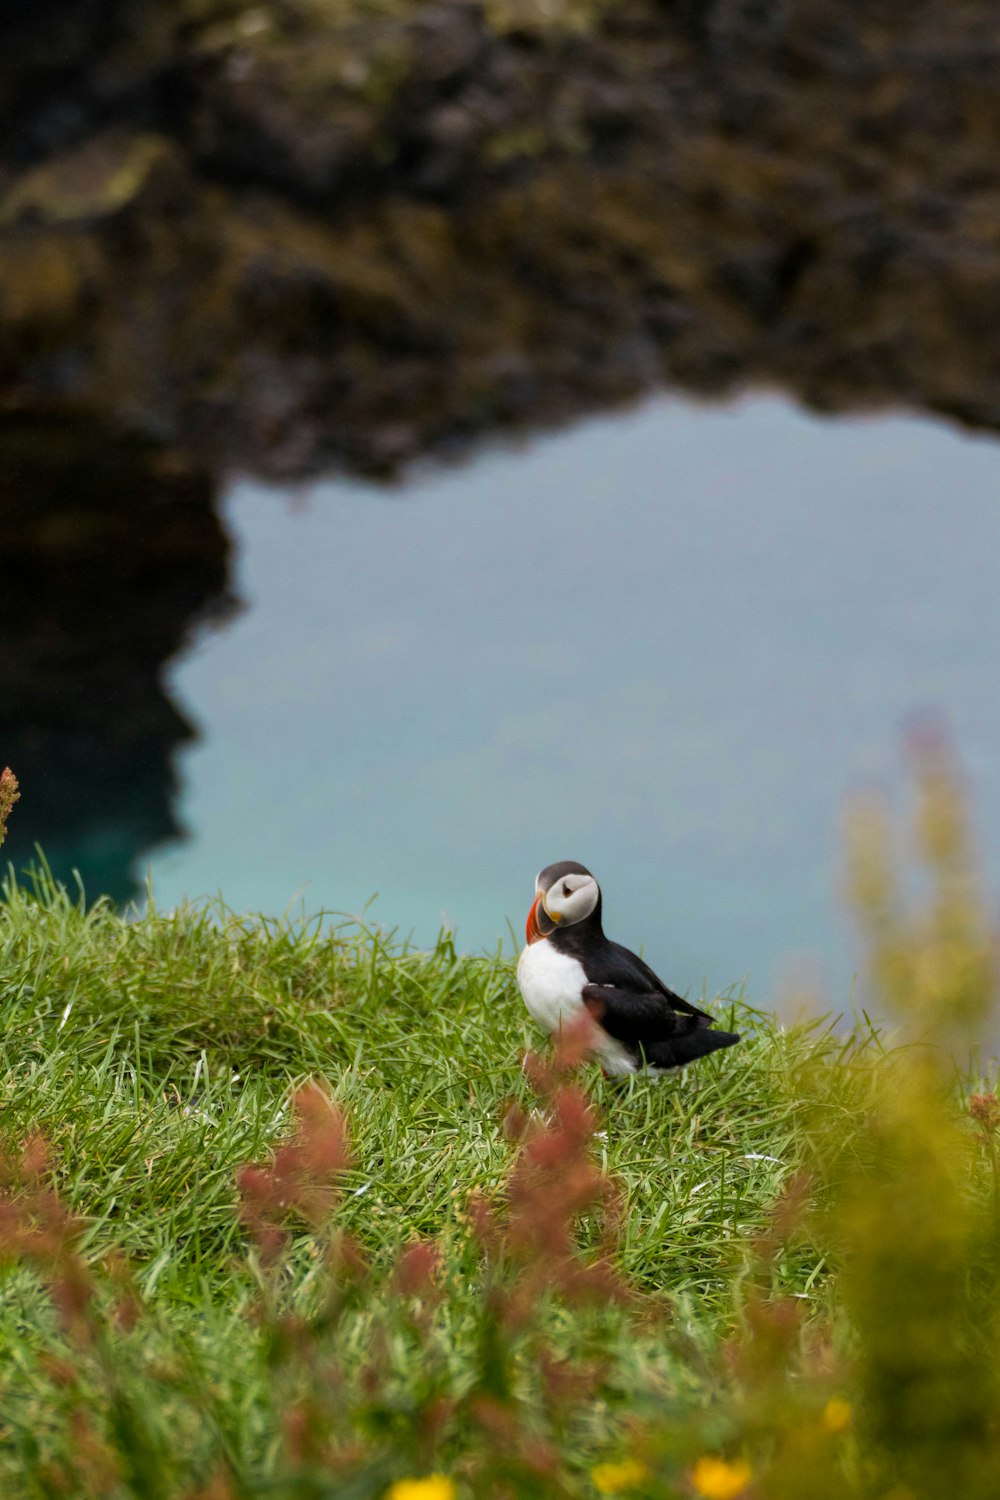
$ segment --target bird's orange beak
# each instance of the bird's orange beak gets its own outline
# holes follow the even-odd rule
[[[536,897],[529,911],[526,926],[526,940],[529,945],[542,939],[545,935],[541,930],[539,923],[539,908],[543,899],[543,893],[540,892]]]

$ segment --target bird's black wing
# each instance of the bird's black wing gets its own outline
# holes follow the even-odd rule
[[[738,1034],[719,1031],[705,1024],[697,1015],[679,1015],[671,1009],[661,994],[618,989],[609,985],[587,984],[582,991],[583,1001],[592,1018],[610,1036],[631,1052],[637,1062],[658,1071],[676,1068],[718,1049],[731,1046],[742,1040]]]
[[[617,943],[609,942],[607,946],[611,954],[609,973],[590,976],[603,982],[642,992],[658,992],[669,1004],[672,1009],[697,1018],[705,1025],[712,1024],[713,1017],[670,990],[648,965],[639,956]]]
[[[583,987],[582,998],[592,1018],[612,1037],[628,1048],[647,1047],[653,1044],[670,1040],[698,1029],[700,1025],[697,1016],[678,1015],[659,992],[625,989],[610,985],[591,983]]]

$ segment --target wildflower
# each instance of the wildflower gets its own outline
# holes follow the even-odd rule
[[[852,1418],[852,1408],[850,1403],[841,1397],[833,1397],[827,1402],[822,1415],[822,1424],[827,1433],[836,1434],[842,1432],[849,1426]]]
[[[237,1182],[242,1198],[241,1213],[268,1264],[275,1262],[288,1241],[280,1222],[293,1213],[304,1219],[314,1228],[320,1228],[333,1208],[335,1178],[349,1162],[345,1118],[317,1084],[309,1082],[291,1096],[296,1126],[294,1135],[274,1152],[270,1162],[263,1166],[245,1165],[238,1171]]]
[[[401,1253],[397,1261],[394,1280],[397,1290],[404,1296],[425,1296],[433,1292],[435,1278],[440,1268],[440,1252],[434,1244],[426,1241],[417,1241],[406,1247]]]
[[[968,1106],[970,1114],[975,1121],[981,1125],[988,1136],[994,1135],[1000,1125],[1000,1104],[994,1091],[981,1094],[974,1094],[970,1096]]]
[[[421,1479],[405,1479],[394,1482],[386,1494],[385,1500],[455,1500],[457,1491],[452,1480],[441,1474],[433,1474]]]
[[[751,1467],[744,1461],[729,1462],[715,1457],[704,1457],[695,1463],[691,1476],[695,1491],[707,1500],[734,1500],[749,1484],[751,1477]]]
[[[0,774],[0,844],[2,844],[7,832],[6,823],[14,804],[20,797],[18,780],[8,766]]]
[[[638,1487],[649,1477],[649,1469],[643,1462],[633,1459],[626,1459],[619,1462],[610,1462],[597,1465],[592,1471],[591,1477],[598,1492],[602,1495],[616,1495]]]

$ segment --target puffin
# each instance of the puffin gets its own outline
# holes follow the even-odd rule
[[[526,922],[526,944],[517,963],[517,983],[529,1013],[550,1034],[582,1015],[589,1014],[596,1032],[592,1047],[608,1077],[622,1078],[643,1070],[658,1074],[740,1041],[739,1034],[714,1029],[712,1016],[671,991],[639,956],[607,938],[602,927],[602,892],[592,872],[573,860],[549,864],[536,878],[534,899]]]

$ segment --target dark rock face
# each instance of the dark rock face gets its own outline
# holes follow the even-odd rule
[[[491,431],[556,423],[666,383],[707,395],[767,382],[824,411],[901,404],[1000,429],[1000,18],[983,0],[400,0],[35,0],[0,8],[0,658],[0,764],[12,763],[24,789],[4,852],[20,863],[39,840],[62,876],[79,865],[89,888],[127,896],[139,853],[179,832],[172,810],[173,750],[193,733],[162,687],[163,667],[202,618],[226,608],[227,543],[213,511],[213,476],[228,469],[292,476],[336,468],[389,475],[421,455],[455,455]]]
[[[757,381],[779,385],[820,410],[903,403],[990,428],[1000,425],[1000,353],[993,334],[1000,296],[1000,22],[987,0],[887,0],[836,7],[827,0],[552,0],[427,0],[290,0],[282,6],[213,0],[46,0],[0,21],[0,399],[52,410],[89,410],[215,464],[291,474],[341,466],[382,473],[424,453],[449,453],[499,427],[553,423],[668,381],[700,393],[723,393]]]
[[[21,868],[40,842],[57,876],[68,881],[77,868],[90,895],[106,892],[121,901],[132,895],[135,864],[143,850],[181,833],[171,807],[175,786],[172,753],[195,732],[162,687],[162,667],[200,623],[219,618],[233,606],[226,590],[228,543],[213,509],[214,486],[207,476],[144,440],[119,438],[92,424],[9,418],[0,425],[0,512],[4,539],[0,552],[0,759],[16,768],[23,790],[2,856]]]

